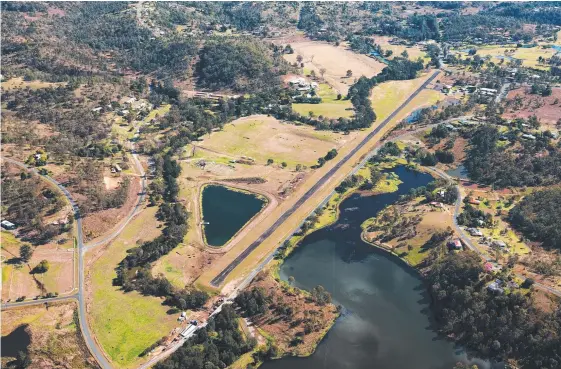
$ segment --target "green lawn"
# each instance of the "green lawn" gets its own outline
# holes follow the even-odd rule
[[[302,115],[307,116],[311,110],[317,117],[321,115],[328,118],[350,117],[353,116],[354,112],[351,100],[337,99],[337,91],[325,83],[319,85],[317,93],[322,98],[322,102],[319,104],[297,103],[292,104],[292,109]]]
[[[91,271],[93,298],[90,310],[91,326],[100,344],[112,360],[116,367],[134,367],[139,359],[138,355],[148,347],[167,334],[177,325],[176,321],[177,315],[170,315],[166,313],[168,307],[162,305],[159,298],[143,296],[136,292],[123,293],[118,286],[113,286],[112,281],[116,276],[116,266],[126,255],[126,250],[134,246],[138,238],[145,240],[149,239],[160,231],[154,230],[154,217],[157,207],[146,208],[135,220],[133,220],[123,232],[109,247],[102,256],[93,265]],[[147,233],[139,235],[142,231]]]

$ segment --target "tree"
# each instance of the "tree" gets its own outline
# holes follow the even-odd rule
[[[39,274],[46,273],[49,269],[50,266],[48,261],[46,260],[42,260],[38,265],[33,268],[32,273],[33,274]]]
[[[326,68],[320,68],[319,72],[320,72],[321,77],[323,78],[325,73],[326,73]]]
[[[347,69],[346,76],[348,78],[352,77],[353,73],[352,70],[349,69],[348,71]]]
[[[301,171],[302,169],[302,165],[301,164],[297,164],[295,169],[297,170],[295,171]]]
[[[19,368],[26,368],[31,364],[31,360],[29,356],[26,352],[22,351],[19,351],[16,358],[16,366]]]
[[[30,245],[26,244],[25,244],[20,247],[20,258],[23,263],[27,263],[30,259],[32,255],[33,251],[33,250]]]
[[[288,279],[289,286],[290,285],[292,286],[294,284],[295,280],[296,279],[292,276],[289,276]]]
[[[303,59],[302,55],[297,55],[296,59],[299,64],[301,64],[303,60]]]
[[[270,165],[274,163],[274,160],[270,158],[267,160],[267,165]]]
[[[374,168],[371,168],[370,173],[370,179],[373,187],[375,187],[384,176],[380,171]]]
[[[404,50],[401,54],[402,57],[407,58],[409,57],[407,50]]]
[[[285,168],[287,167],[287,163],[286,162],[282,162],[281,165],[284,169]]]

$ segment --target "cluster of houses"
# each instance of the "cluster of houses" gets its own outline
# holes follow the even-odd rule
[[[289,85],[296,93],[293,97],[294,100],[298,102],[321,102],[321,97],[317,93],[317,89],[319,86],[317,82],[309,81],[301,77],[291,79],[288,83]],[[307,101],[309,100],[318,100],[316,101]]]

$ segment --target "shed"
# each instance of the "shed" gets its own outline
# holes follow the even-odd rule
[[[12,230],[16,228],[16,225],[11,222],[7,220],[3,220],[1,223],[2,228],[9,230]]]

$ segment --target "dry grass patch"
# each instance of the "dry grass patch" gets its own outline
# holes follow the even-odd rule
[[[2,81],[1,86],[3,90],[19,89],[28,88],[34,90],[42,88],[65,86],[67,84],[64,82],[53,83],[49,82],[45,82],[37,80],[31,81],[26,81],[21,77],[15,77],[3,82]]]
[[[27,325],[26,331],[31,337],[31,343],[28,349],[32,364],[27,368],[34,369],[56,368],[69,369],[99,368],[87,349],[77,326],[77,307],[75,302],[70,303],[50,304],[48,308],[40,306],[13,309],[2,312],[2,336],[6,336],[22,325]],[[6,363],[12,361],[13,357],[6,357],[3,352],[2,366],[6,368]]]
[[[320,70],[325,68],[326,72],[323,77],[328,83],[342,94],[346,95],[350,86],[354,83],[354,79],[363,75],[367,77],[372,77],[378,74],[386,65],[368,56],[353,52],[343,43],[339,46],[335,46],[326,42],[310,41],[290,43],[295,53],[285,55],[286,60],[292,63],[296,62],[297,55],[302,55],[303,59],[304,67],[310,70],[314,70],[317,76],[320,76]],[[350,69],[353,73],[353,77],[347,79],[346,72]]]
[[[223,130],[214,133],[197,144],[201,147],[239,160],[243,156],[254,159],[258,164],[266,164],[268,159],[273,159],[275,163],[286,162],[290,168],[298,164],[310,166],[316,164],[318,158],[323,156],[330,150],[341,146],[346,143],[349,137],[342,134],[325,131],[316,131],[311,127],[302,125],[298,126],[290,123],[283,123],[274,118],[261,115],[252,116],[238,119],[229,124],[225,125]]]

